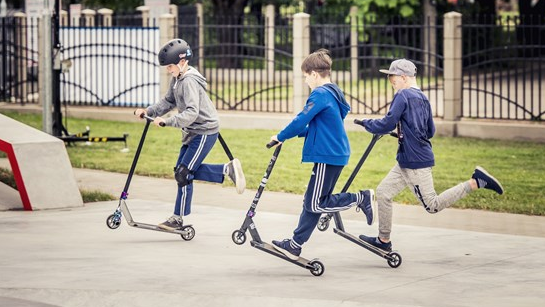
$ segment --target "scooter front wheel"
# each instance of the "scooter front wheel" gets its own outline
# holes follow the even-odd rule
[[[183,227],[184,234],[181,234],[181,236],[185,241],[189,241],[193,239],[195,235],[195,230],[192,226],[188,226],[184,228]]]
[[[107,217],[106,224],[110,229],[117,229],[120,225],[121,223],[120,216],[115,215],[117,214],[113,214]]]
[[[327,215],[322,217],[321,216],[317,225],[317,229],[321,231],[325,231],[327,230],[329,226],[330,220]]]
[[[246,236],[245,233],[239,230],[235,230],[232,234],[232,239],[235,244],[240,245],[244,244],[246,240]]]

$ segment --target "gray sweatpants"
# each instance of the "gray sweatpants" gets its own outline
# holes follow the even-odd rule
[[[379,228],[379,237],[389,239],[392,226],[392,199],[406,187],[409,187],[428,213],[436,213],[450,206],[460,199],[469,194],[472,190],[468,181],[459,184],[445,191],[438,196],[434,187],[431,167],[419,169],[413,169],[401,168],[397,163],[378,186],[376,190],[376,195],[378,204]]]

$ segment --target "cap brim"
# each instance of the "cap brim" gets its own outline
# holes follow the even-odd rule
[[[384,69],[380,69],[379,72],[386,74],[391,74],[389,70]]]

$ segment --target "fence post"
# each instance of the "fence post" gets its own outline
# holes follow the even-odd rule
[[[52,20],[50,11],[45,8],[39,22],[38,37],[39,71],[39,101],[42,106],[42,130],[47,133],[53,135],[52,100],[52,87],[53,89],[52,81]]]
[[[87,27],[91,27],[95,26],[95,21],[96,11],[89,9],[84,9],[86,10],[82,10],[82,15],[84,16],[85,24],[84,26]]]
[[[160,45],[158,48],[164,45],[170,40],[175,38],[174,33],[174,16],[171,14],[162,14],[159,19],[159,32],[160,37],[159,41]],[[160,91],[161,95],[167,92],[169,84],[171,80],[171,76],[166,70],[160,69]]]
[[[26,53],[28,49],[27,44],[27,29],[26,22],[27,18],[25,13],[18,12],[13,15],[15,19],[15,24],[16,30],[15,39],[16,67],[16,86],[15,97],[17,102],[25,103],[27,98],[27,58],[28,58]]]
[[[424,33],[423,38],[424,60],[424,67],[427,69],[426,73],[428,76],[435,75],[436,69],[435,64],[436,66],[437,45],[436,26],[437,12],[434,6],[430,2],[432,1],[424,1]]]
[[[275,9],[274,5],[270,4],[265,7],[265,45],[266,67],[266,74],[268,78],[272,78],[275,72],[274,70],[275,50],[274,52],[275,46],[275,41],[274,43],[275,35]]]
[[[358,80],[359,71],[358,66],[358,20],[357,16],[358,14],[358,10],[357,6],[352,6],[349,13],[350,19],[350,26],[351,24],[350,33],[350,44],[351,80],[354,81]]]
[[[455,12],[450,12],[444,15],[444,111],[444,120],[449,121],[458,121],[462,114],[462,31],[461,27],[462,23],[462,14]],[[453,125],[450,135],[455,136],[456,134],[455,126]]]
[[[305,103],[309,93],[308,88],[304,83],[304,77],[301,69],[301,65],[305,58],[309,54],[310,48],[310,28],[309,23],[310,19],[310,15],[306,13],[298,13],[294,15],[293,24],[293,99],[293,112],[296,114],[301,111]]]
[[[136,10],[141,12],[142,22],[142,27],[148,27],[149,25],[149,14],[150,8],[147,6],[138,6],[136,9]]]
[[[112,25],[112,20],[113,10],[106,8],[102,8],[98,10],[98,12],[102,17],[102,25],[100,26],[107,27],[111,27]]]
[[[65,10],[61,10],[60,12],[59,25],[62,26],[69,26],[68,17],[68,12]],[[72,26],[74,26],[75,25],[70,25]]]
[[[169,13],[173,15],[174,17],[174,22],[173,37],[171,38],[179,38],[178,33],[178,24],[179,26],[178,19],[178,14],[179,16],[178,10],[178,6],[173,4],[169,5]]]
[[[203,73],[204,65],[204,21],[203,4],[201,3],[197,3],[195,4],[196,8],[198,28],[198,70]]]

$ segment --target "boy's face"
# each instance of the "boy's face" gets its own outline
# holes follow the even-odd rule
[[[187,61],[183,59],[182,58],[178,64],[179,65],[174,64],[170,64],[166,66],[166,69],[168,73],[172,75],[172,77],[177,77],[181,72],[179,67],[181,67],[183,68]]]
[[[305,83],[309,86],[311,90],[315,88],[317,83],[317,78],[318,74],[316,72],[312,71],[309,73],[303,72],[303,74],[305,78]]]
[[[388,80],[389,78],[390,83],[395,91],[397,91],[401,89],[407,88],[407,76],[395,75],[388,75]]]

